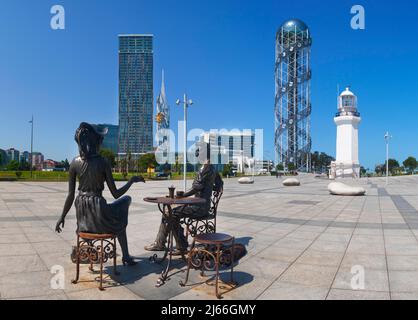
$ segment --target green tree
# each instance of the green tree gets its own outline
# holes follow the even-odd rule
[[[19,170],[25,171],[29,171],[30,169],[30,165],[27,161],[23,160],[22,160],[19,165]]]
[[[279,164],[276,166],[276,170],[279,171],[284,171],[284,167],[283,164]]]
[[[7,170],[10,171],[15,171],[19,170],[19,166],[20,166],[19,162],[15,160],[13,160],[9,162],[7,166]]]
[[[293,163],[289,163],[287,166],[289,171],[295,171],[296,169],[296,165]]]
[[[375,166],[375,173],[378,175],[382,175],[385,171],[385,165],[379,164]]]
[[[360,168],[360,176],[365,176],[367,172],[367,171],[362,165]]]
[[[412,172],[417,168],[418,164],[417,159],[414,157],[410,156],[404,161],[403,162],[404,167],[410,172]]]
[[[155,155],[154,153],[149,153],[142,155],[139,159],[139,166],[140,172],[146,172],[148,168],[155,168],[158,164],[156,160]]]
[[[336,159],[329,155],[324,152],[320,152],[316,151],[315,152],[311,154],[311,161],[313,169],[316,171],[324,172],[329,165],[330,167],[331,162],[336,160]]]
[[[400,166],[398,161],[395,159],[389,159],[388,162],[389,172],[392,174],[399,169]],[[385,168],[384,166],[385,170],[384,170],[386,173],[386,161],[385,164]]]
[[[232,164],[230,163],[226,164],[225,164],[222,171],[222,176],[224,177],[231,176],[232,172]]]
[[[102,148],[100,151],[100,155],[108,161],[112,168],[114,168],[116,164],[116,157],[115,153],[111,150],[110,149]],[[69,161],[67,160],[66,160],[67,162]]]

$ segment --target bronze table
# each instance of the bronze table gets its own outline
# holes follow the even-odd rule
[[[154,203],[158,204],[158,207],[164,218],[167,222],[169,233],[168,240],[165,252],[163,258],[158,259],[156,254],[151,258],[152,260],[160,263],[164,261],[168,258],[168,262],[166,268],[162,272],[157,282],[156,286],[158,287],[164,284],[168,277],[168,274],[170,270],[173,252],[173,224],[176,223],[176,219],[172,215],[172,205],[195,205],[207,203],[205,199],[196,197],[175,198],[165,197],[147,197],[143,199],[145,202]]]

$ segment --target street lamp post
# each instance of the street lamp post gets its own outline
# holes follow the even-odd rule
[[[386,185],[388,185],[389,167],[389,140],[393,137],[388,133],[390,132],[386,132],[386,133],[384,137],[386,144]]]
[[[184,112],[184,133],[183,131],[184,138],[183,136],[184,142],[184,147],[183,162],[184,166],[183,170],[184,176],[184,182],[183,180],[184,186],[184,192],[186,192],[187,184],[187,108],[192,105],[193,105],[193,101],[190,99],[188,99],[186,93],[184,93],[183,100],[177,99],[176,103],[178,106],[182,102],[183,102]]]
[[[33,173],[33,127],[34,121],[33,114],[30,122],[29,120],[29,123],[31,123],[31,140],[30,163],[30,176],[32,179]]]

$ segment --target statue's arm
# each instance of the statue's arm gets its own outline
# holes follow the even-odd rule
[[[105,169],[105,179],[109,189],[113,197],[116,199],[120,198],[123,195],[129,190],[133,183],[140,182],[145,182],[144,178],[141,176],[135,176],[130,179],[125,185],[118,189],[117,189],[112,173],[110,165],[106,162]]]
[[[110,165],[106,163],[105,170],[105,179],[109,189],[112,195],[115,199],[119,198],[127,192],[132,185],[132,181],[130,179],[124,186],[119,189],[117,189],[114,179],[112,174]]]
[[[74,200],[75,195],[76,179],[76,171],[74,166],[74,162],[73,162],[70,167],[69,172],[69,186],[68,193],[64,206],[61,216],[57,223],[56,227],[56,231],[59,233],[64,226],[66,216],[71,208]]]

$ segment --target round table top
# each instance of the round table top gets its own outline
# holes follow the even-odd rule
[[[176,198],[164,197],[147,197],[143,199],[145,202],[161,204],[167,205],[171,205],[175,204],[184,205],[202,204],[206,203],[206,199],[197,197],[186,197],[180,198],[174,197]]]

